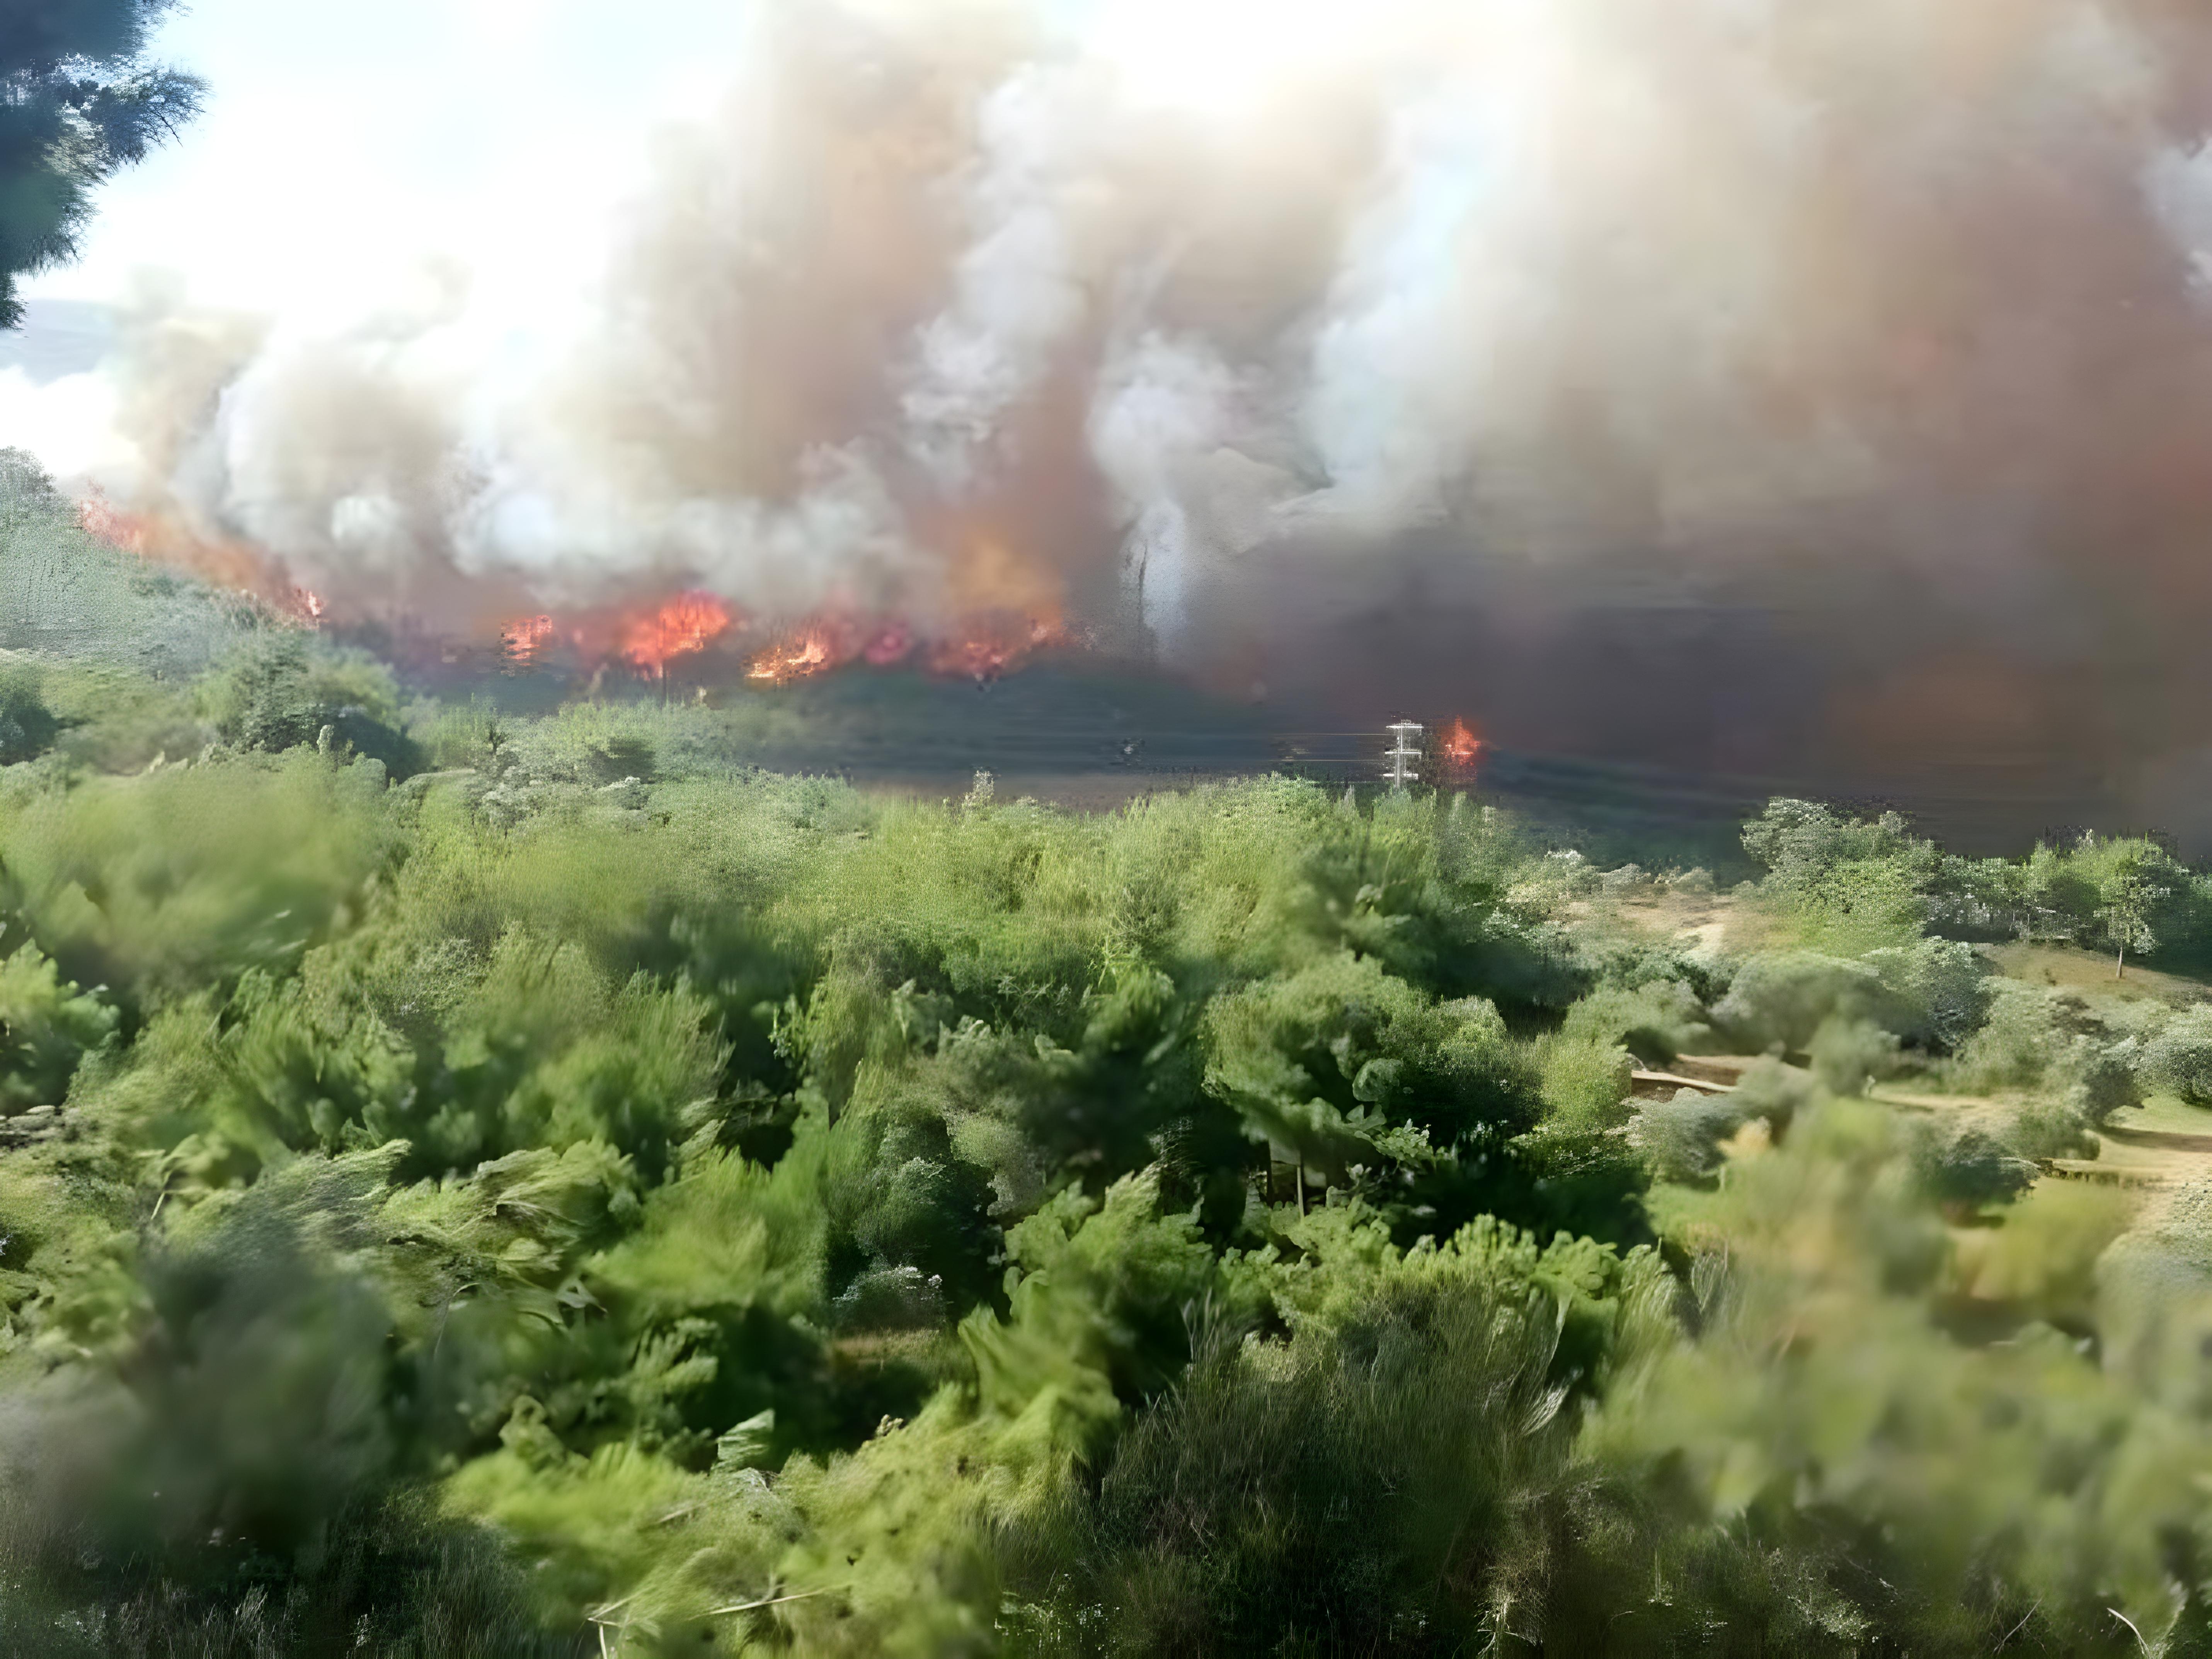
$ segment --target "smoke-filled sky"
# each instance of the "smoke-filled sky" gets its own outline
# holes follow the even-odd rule
[[[112,193],[85,265],[33,288],[131,307],[103,378],[9,391],[1,418],[195,538],[256,544],[336,605],[483,626],[503,613],[700,585],[766,618],[833,609],[941,627],[975,607],[1065,608],[1107,641],[1353,717],[1464,711],[1505,742],[1926,795],[1993,793],[2063,815],[2084,805],[2188,830],[2212,816],[2212,13],[2164,0],[968,0],[350,4],[202,0],[167,48],[214,82],[204,127]],[[182,288],[130,275],[142,263],[180,268]]]

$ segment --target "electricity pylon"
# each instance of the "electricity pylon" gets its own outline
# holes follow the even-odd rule
[[[1395,791],[1403,791],[1419,779],[1414,765],[1420,758],[1420,750],[1414,742],[1425,730],[1419,723],[1401,720],[1387,728],[1395,741],[1394,746],[1384,757],[1389,763],[1385,775]]]

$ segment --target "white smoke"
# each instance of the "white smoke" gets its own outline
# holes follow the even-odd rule
[[[1022,67],[988,95],[976,117],[975,155],[959,191],[970,240],[955,264],[951,303],[921,328],[915,341],[918,370],[901,403],[912,449],[944,485],[955,490],[970,483],[979,449],[998,435],[1001,422],[1031,396],[1093,308],[1086,282],[1101,266],[1092,219],[1111,185],[1106,157],[1092,152],[1089,141],[1114,125],[1098,108],[1095,78],[1057,66]]]
[[[1905,654],[1971,635],[1994,701],[2140,659],[2212,694],[2196,644],[2212,605],[2212,321],[2204,307],[2212,255],[2212,15],[2154,0],[1691,0],[1656,9],[1621,0],[1115,0],[915,6],[799,0],[763,11],[723,117],[672,135],[593,280],[519,319],[513,299],[442,276],[363,318],[217,328],[185,309],[143,323],[118,371],[138,492],[266,548],[310,584],[357,607],[445,608],[468,625],[519,596],[553,605],[653,585],[702,584],[764,616],[836,604],[930,616],[957,606],[977,546],[1007,547],[1094,612],[1125,608],[1170,660],[1202,661],[1267,633],[1286,574],[1417,559],[1446,590],[1476,570],[1535,570],[1567,605],[1645,571],[1701,572],[1743,584],[1750,603],[1832,617],[1837,696],[1911,680]],[[1855,754],[1895,734],[1863,722],[1805,738]],[[1918,631],[1853,608],[1905,604]]]
[[[38,456],[50,471],[62,477],[85,477],[130,467],[131,452],[115,433],[115,392],[112,384],[99,374],[86,372],[46,380],[35,379],[21,367],[0,368],[0,448],[18,449]]]

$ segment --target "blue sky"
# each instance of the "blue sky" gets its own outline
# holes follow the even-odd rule
[[[27,295],[90,301],[118,298],[140,269],[180,274],[194,300],[221,304],[289,306],[303,295],[372,292],[426,253],[450,252],[476,264],[557,267],[574,278],[605,250],[606,210],[635,189],[657,129],[709,107],[731,78],[744,21],[746,0],[198,0],[163,24],[157,52],[210,82],[208,112],[180,140],[106,188],[79,262],[30,278]]]

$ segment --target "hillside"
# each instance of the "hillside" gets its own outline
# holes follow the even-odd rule
[[[46,506],[45,557],[112,611],[9,638],[0,689],[0,1633],[19,1654],[502,1654],[1911,1653],[2196,1651],[2212,1626],[2212,1432],[2198,1379],[2212,1314],[2212,882],[2148,842],[2087,841],[2003,859],[1959,859],[1893,820],[1778,799],[1740,827],[1733,873],[1587,855],[1484,791],[1390,793],[1279,774],[1153,789],[1112,811],[1058,811],[981,780],[897,790],[765,769],[852,716],[851,744],[878,742],[872,706],[971,699],[1014,744],[1033,710],[1120,709],[1097,744],[1167,717],[1066,669],[982,690],[882,678],[783,697],[579,702],[544,712],[431,696],[372,654],[116,564]]]
[[[171,678],[204,672],[254,626],[252,607],[198,582],[159,570],[133,556],[102,546],[78,529],[74,515],[28,459],[15,452],[0,451],[0,648],[37,651],[80,663],[127,667],[153,678]]]

